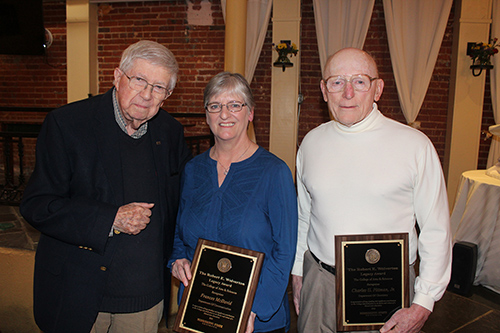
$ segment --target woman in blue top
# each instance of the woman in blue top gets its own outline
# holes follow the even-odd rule
[[[182,281],[180,293],[192,277],[190,268],[197,242],[200,238],[262,252],[265,256],[246,332],[287,332],[290,324],[289,306],[286,291],[296,248],[297,228],[297,209],[296,194],[292,176],[288,166],[277,157],[251,141],[247,134],[248,123],[253,120],[255,102],[252,92],[245,78],[239,74],[223,72],[213,77],[205,88],[204,101],[207,122],[214,135],[215,143],[208,151],[194,158],[186,165],[182,181],[182,191],[173,251],[170,261],[173,276]]]

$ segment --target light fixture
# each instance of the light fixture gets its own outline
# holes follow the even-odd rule
[[[467,42],[467,50],[466,54],[471,57],[472,61],[470,68],[474,77],[480,76],[483,70],[488,70],[493,69],[490,58],[498,52],[496,44],[497,39],[496,38],[491,41],[491,44],[487,44],[480,42]]]
[[[289,40],[281,40],[278,45],[273,44],[273,48],[278,54],[278,58],[273,64],[274,67],[282,67],[283,73],[287,67],[293,67],[293,63],[291,61],[290,57],[294,55],[296,56],[298,51],[296,45]]]

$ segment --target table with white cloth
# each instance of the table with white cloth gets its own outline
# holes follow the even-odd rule
[[[474,285],[482,285],[500,293],[500,179],[495,178],[486,174],[486,170],[474,170],[464,172],[461,177],[455,204],[451,217],[451,229],[453,237],[453,243],[464,241],[476,244],[478,248],[477,265],[475,276]]]

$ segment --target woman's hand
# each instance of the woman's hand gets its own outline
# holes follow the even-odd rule
[[[251,312],[247,323],[247,327],[245,331],[245,333],[250,333],[254,332],[254,324],[256,316],[257,315],[253,312]]]
[[[172,263],[172,275],[183,283],[183,284],[187,288],[189,281],[192,277],[191,270],[191,263],[189,260],[185,259],[179,259]]]

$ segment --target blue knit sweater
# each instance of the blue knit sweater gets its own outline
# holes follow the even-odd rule
[[[253,305],[252,311],[256,313],[255,332],[269,331],[284,327],[288,329],[290,322],[290,312],[286,290],[296,249],[297,229],[297,209],[296,192],[290,170],[284,162],[263,148],[259,148],[249,159],[232,164],[223,184],[218,187],[217,162],[209,157],[209,151],[197,156],[186,165],[182,183],[182,192],[173,251],[169,265],[177,259],[186,258],[192,261],[198,238],[202,238],[265,253],[265,257]]]

